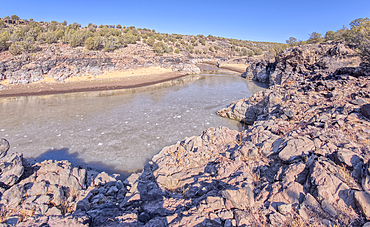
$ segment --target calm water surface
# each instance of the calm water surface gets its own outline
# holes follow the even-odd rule
[[[248,81],[234,74],[224,74],[204,74],[186,77],[162,84],[141,88],[112,91],[77,93],[42,96],[18,97],[0,99],[0,137],[8,139],[11,144],[10,152],[21,152],[25,157],[40,161],[50,159],[62,160],[66,159],[75,164],[88,164],[100,170],[111,172],[128,173],[142,169],[145,163],[149,160],[165,146],[170,145],[184,138],[200,134],[204,130],[210,127],[226,126],[238,130],[238,122],[216,116],[215,112],[221,108],[225,107],[233,101],[250,96],[257,91],[262,89],[263,85]]]

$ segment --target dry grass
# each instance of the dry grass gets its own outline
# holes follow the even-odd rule
[[[286,223],[285,222],[286,226],[293,227],[300,227],[309,226],[301,217],[294,215],[294,217],[292,217],[288,218],[287,222]]]
[[[168,176],[165,183],[164,187],[170,192],[174,192],[179,188],[181,184],[181,180],[180,180],[177,178],[171,177],[173,176]]]
[[[252,178],[253,182],[253,183],[256,187],[260,184],[261,180],[260,179],[260,175],[256,172],[255,172],[251,173]]]
[[[62,215],[68,214],[66,213],[71,213],[75,211],[75,207],[74,203],[69,203],[65,198],[58,207],[59,210],[60,208]]]
[[[6,210],[5,206],[3,205],[0,210],[0,223],[1,223],[5,221],[6,221],[9,216],[9,214]]]
[[[181,148],[181,145],[179,144],[177,153],[176,154],[172,151],[172,147],[170,150],[170,153],[174,159],[175,161],[175,165],[179,165],[182,164],[182,159],[185,152],[185,150]],[[170,165],[172,164],[167,164]]]
[[[235,144],[239,146],[241,145],[243,141],[242,138],[242,133],[241,131],[234,141]]]
[[[34,206],[31,210],[28,210],[24,208],[20,208],[20,210],[19,210],[17,215],[19,218],[17,222],[17,224],[21,222],[27,221],[28,217],[32,217],[35,213],[36,209]]]

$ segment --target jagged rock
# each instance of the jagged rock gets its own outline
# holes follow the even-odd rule
[[[313,141],[305,137],[299,137],[301,138],[289,140],[284,148],[280,151],[279,156],[279,158],[283,161],[288,162],[292,162],[302,155],[306,155],[315,148]]]
[[[251,226],[256,223],[255,220],[254,216],[248,212],[239,210],[235,210],[234,213],[237,226]]]
[[[23,159],[23,155],[18,153],[12,153],[14,154],[9,154],[4,157],[0,159],[1,172],[0,179],[0,186],[5,188],[13,186],[20,178],[22,176],[24,169],[22,159]]]
[[[268,64],[266,61],[261,61],[263,62],[256,62],[252,64],[247,68],[246,72],[241,75],[244,78],[258,81],[263,82],[268,82],[269,78],[269,73],[267,68]]]
[[[370,194],[366,191],[357,191],[354,193],[354,197],[357,205],[362,212],[366,217],[368,219],[370,219]]]
[[[254,196],[251,187],[247,186],[247,187],[241,189],[235,190],[226,190],[222,191],[222,197],[230,201],[235,208],[243,210],[243,209],[247,209],[249,207],[253,206],[254,202]]]
[[[359,155],[355,153],[348,149],[340,149],[337,154],[338,159],[342,162],[346,164],[347,166],[352,167],[356,166],[358,163],[362,162],[362,158],[358,156]]]
[[[366,104],[366,105],[361,106],[361,111],[362,115],[369,119],[370,119],[370,104]]]
[[[8,149],[9,151],[10,146],[9,142],[5,139],[2,138],[0,141],[0,158],[4,158],[2,157],[6,156]]]

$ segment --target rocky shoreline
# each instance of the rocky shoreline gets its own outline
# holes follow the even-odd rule
[[[4,226],[15,224],[19,226],[369,226],[370,216],[370,163],[370,67],[361,63],[352,49],[342,43],[310,45],[290,48],[277,55],[274,61],[253,62],[243,75],[247,78],[271,83],[270,88],[255,94],[251,97],[233,102],[229,107],[218,111],[219,115],[247,123],[247,129],[239,132],[223,127],[206,129],[201,135],[188,138],[162,150],[146,165],[141,173],[134,173],[123,182],[112,176],[81,166],[73,166],[67,161],[47,161],[31,164],[19,154],[8,154],[0,159],[2,191],[0,216]]]

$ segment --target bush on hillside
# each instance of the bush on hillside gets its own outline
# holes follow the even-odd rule
[[[18,42],[14,42],[9,48],[9,52],[13,55],[17,55],[23,53],[30,53],[35,51],[36,49],[36,47],[25,41],[22,41]]]
[[[324,37],[323,39],[322,34],[316,32],[312,32],[310,35],[310,37],[307,41],[308,44],[320,43],[324,41]]]
[[[155,41],[155,38],[153,37],[149,37],[151,38],[147,39],[146,43],[150,46],[153,46]]]
[[[94,37],[90,37],[85,41],[84,46],[89,50],[99,50],[103,48],[103,38],[100,36],[96,36]]]
[[[153,51],[159,55],[163,54],[165,51],[166,53],[167,47],[161,40],[160,42],[156,42],[153,46]]]
[[[24,30],[21,28],[16,28],[10,36],[10,40],[13,42],[21,41],[25,40],[25,34],[26,34]]]
[[[6,26],[5,22],[4,21],[0,19],[0,29],[7,27]]]
[[[173,51],[177,54],[180,54],[180,50],[179,49],[175,49],[175,51]]]
[[[296,38],[292,37],[290,37],[287,41],[286,39],[286,43],[291,46],[297,46],[298,45],[297,40]]]
[[[56,43],[58,39],[57,38],[54,32],[50,32],[50,31],[48,32],[44,32],[39,34],[37,38],[37,40],[41,42],[42,43],[47,43],[49,44]]]
[[[20,18],[16,15],[12,15],[11,18],[13,20],[19,20]]]
[[[10,34],[8,32],[4,32],[0,34],[0,50],[3,51],[8,49],[10,45],[9,41],[10,39]]]
[[[116,36],[111,36],[107,38],[104,41],[104,51],[108,52],[110,51],[114,51],[114,50],[119,48],[122,45],[119,38]]]
[[[124,42],[127,44],[136,44],[137,38],[137,37],[132,34],[128,33],[126,33],[126,35],[124,37]]]
[[[357,47],[357,48],[364,63],[370,64],[370,19],[368,18],[360,18],[355,20],[350,23],[351,28],[350,29],[345,35],[347,41],[351,44]]]

